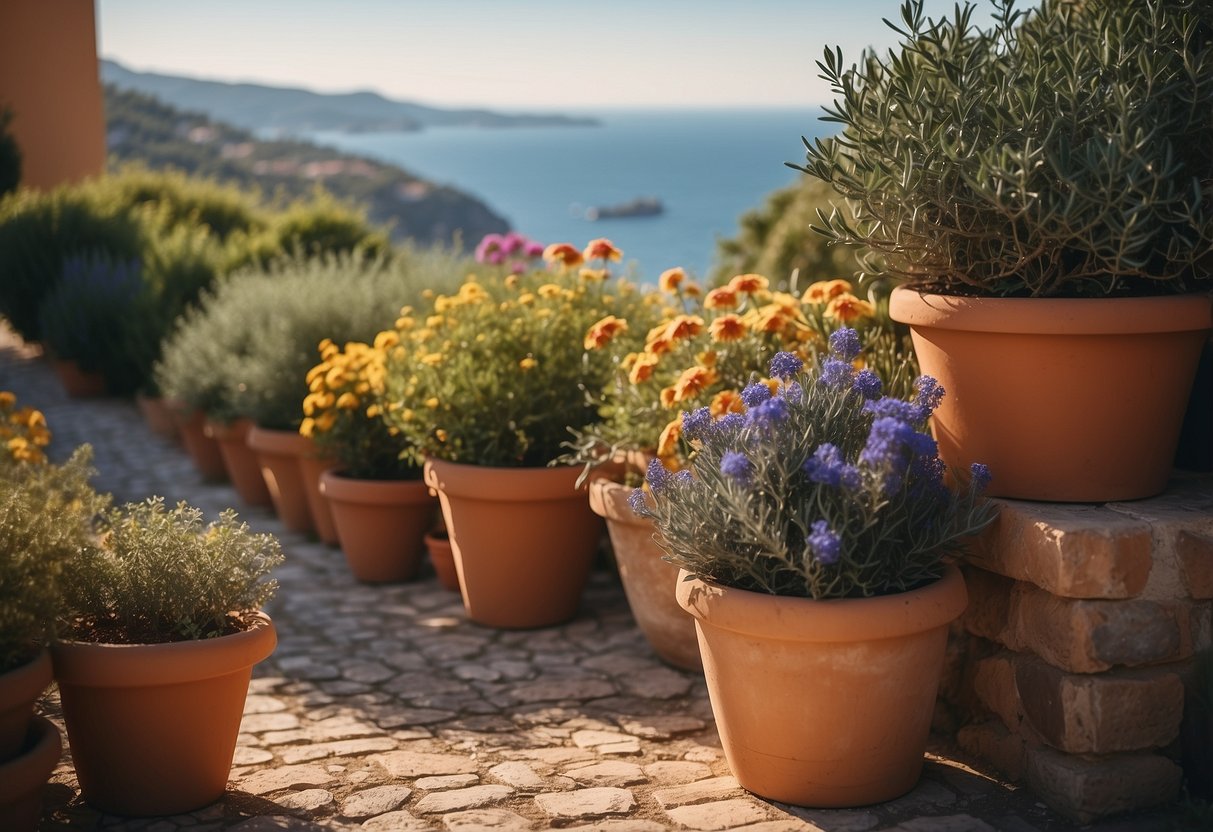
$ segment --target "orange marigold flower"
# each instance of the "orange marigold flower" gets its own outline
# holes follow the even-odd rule
[[[645,351],[657,356],[667,353],[672,349],[673,344],[671,340],[665,337],[659,337],[646,343]]]
[[[869,318],[873,316],[875,311],[871,303],[860,299],[849,293],[844,293],[831,300],[825,311],[825,316],[845,324],[863,318]]]
[[[590,242],[582,253],[583,260],[592,260],[599,259],[619,262],[622,258],[622,252],[618,249],[606,238],[598,238]]]
[[[660,402],[663,407],[670,408],[674,406],[676,402],[675,395],[675,388],[671,386],[662,389],[660,392]]]
[[[738,303],[737,291],[727,286],[723,287],[718,287],[708,292],[703,304],[705,309],[716,309],[735,308]]]
[[[751,294],[767,288],[770,285],[768,279],[764,276],[757,274],[745,274],[733,276],[728,285],[734,292]]]
[[[754,331],[765,333],[780,333],[793,321],[793,316],[786,307],[776,304],[769,304],[756,311],[758,312],[751,322]]]
[[[679,267],[674,267],[663,272],[660,276],[658,282],[659,288],[663,291],[672,294],[676,293],[686,277],[685,269]]]
[[[598,349],[606,345],[618,334],[627,330],[627,321],[611,315],[605,317],[594,324],[587,333],[584,340],[585,349]]]
[[[700,352],[696,356],[696,360],[699,365],[710,368],[716,366],[718,356],[715,350],[705,350]]]
[[[841,279],[826,281],[819,281],[810,285],[804,294],[804,301],[812,304],[819,305],[826,303],[834,298],[852,292],[852,286],[848,281]]]
[[[738,340],[744,337],[746,333],[746,327],[741,317],[735,314],[727,314],[714,319],[709,327],[712,340],[719,342],[729,342]]]
[[[653,372],[659,361],[658,355],[649,353],[644,353],[637,357],[631,367],[629,373],[629,381],[634,384],[638,384],[647,380],[652,376]]]
[[[718,374],[712,369],[699,366],[694,366],[683,371],[674,386],[674,392],[675,402],[679,402],[697,395],[718,380]]]
[[[730,389],[718,392],[712,399],[709,405],[709,412],[715,418],[730,412],[744,412],[745,406],[738,392]]]
[[[699,297],[702,291],[699,285],[693,282],[688,281],[683,287],[683,293],[690,297]]]
[[[519,361],[519,367],[524,371],[532,369],[537,366],[538,362],[532,357],[528,356]]]
[[[550,263],[558,263],[565,269],[573,268],[581,265],[584,261],[582,253],[569,243],[555,243],[548,246],[543,253],[543,259]]]
[[[666,325],[663,334],[666,339],[672,341],[698,336],[704,329],[704,320],[698,316],[687,315],[683,314],[677,316]]]
[[[667,458],[673,456],[677,453],[678,446],[678,442],[681,436],[682,428],[681,418],[677,418],[669,422],[662,431],[659,438],[657,450],[657,456],[661,458]]]

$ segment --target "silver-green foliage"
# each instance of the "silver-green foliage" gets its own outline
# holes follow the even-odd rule
[[[882,55],[867,51],[856,65],[845,66],[841,50],[827,48],[818,68],[837,96],[824,119],[842,125],[839,136],[807,143],[805,172],[829,182],[859,208],[856,220],[841,212],[819,216],[821,232],[840,242],[865,245],[887,258],[887,270],[938,290],[996,295],[1067,296],[1184,291],[1213,270],[1213,3],[1203,0],[1043,0],[1037,10],[1020,11],[1012,0],[993,0],[992,25],[984,29],[973,22],[976,7],[968,3],[939,20],[925,18],[921,0],[907,0],[899,26],[886,22],[904,38],[900,47]]]
[[[91,449],[82,445],[66,464],[0,464],[0,672],[21,664],[52,637],[61,610],[59,581],[67,565],[92,541],[92,523],[95,515],[106,507],[109,498],[97,495],[91,488]]]
[[[276,582],[266,576],[283,560],[280,545],[272,535],[253,533],[229,508],[213,523],[205,524],[200,510],[181,503],[171,510],[160,497],[110,510],[100,521],[100,544],[88,547],[67,569],[63,579],[68,637],[119,642],[160,642],[214,637],[230,632],[232,615],[260,609],[276,590]]]

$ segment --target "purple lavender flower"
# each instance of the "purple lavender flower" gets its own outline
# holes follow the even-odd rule
[[[881,398],[883,386],[881,378],[876,373],[869,369],[863,369],[856,374],[852,382],[852,389],[868,400],[876,400]]]
[[[849,362],[856,358],[861,353],[861,346],[856,329],[844,327],[831,334],[829,342],[831,352],[839,358]]]
[[[672,474],[672,480],[673,484],[681,486],[689,485],[694,481],[690,470],[686,469],[682,469]]]
[[[745,485],[749,484],[752,474],[752,464],[745,454],[737,451],[726,451],[722,456],[720,464],[720,471],[731,479],[740,484]]]
[[[832,565],[838,562],[841,554],[841,539],[829,526],[826,520],[818,520],[811,524],[811,532],[806,538],[806,542],[813,554],[815,560],[824,565]]]
[[[637,514],[644,516],[648,513],[647,499],[643,488],[635,488],[629,495],[627,502],[630,508]]]
[[[851,384],[853,368],[849,362],[834,358],[827,358],[821,365],[819,383],[829,387],[840,388],[845,387]]]
[[[804,363],[802,359],[790,352],[780,351],[769,362],[769,373],[771,377],[787,381],[797,374],[803,369]]]
[[[673,479],[670,473],[659,459],[654,459],[649,462],[646,474],[646,480],[652,493],[656,496],[671,485]]]
[[[979,492],[984,491],[992,479],[992,475],[987,465],[980,463],[973,463],[970,467],[970,472],[974,488]]]
[[[851,465],[847,464],[839,448],[831,443],[823,443],[818,446],[813,455],[804,463],[804,470],[811,481],[833,487],[842,486],[849,489],[857,488],[861,481],[858,469]]]
[[[860,462],[871,467],[879,467],[891,463],[896,467],[898,462],[903,460],[905,447],[910,443],[917,432],[909,423],[890,416],[885,416],[874,419],[865,446],[860,455]]]
[[[784,392],[784,396],[790,404],[799,404],[803,398],[803,388],[799,382],[793,381],[787,384]]]
[[[945,395],[945,391],[933,377],[924,375],[916,379],[914,385],[916,392],[915,402],[924,408],[928,415],[938,407]]]
[[[907,443],[912,453],[917,456],[924,457],[932,457],[937,455],[938,447],[936,442],[933,437],[928,434],[916,430],[909,435]]]
[[[759,382],[752,382],[743,389],[740,395],[743,403],[749,408],[754,408],[769,400],[772,396],[770,389],[765,383]]]
[[[733,436],[745,423],[745,418],[741,413],[731,412],[726,414],[712,423],[712,433],[716,436]]]
[[[745,417],[746,425],[754,425],[769,429],[787,420],[789,414],[786,400],[781,397],[774,397],[751,409],[747,412]]]
[[[864,403],[863,408],[864,412],[873,414],[877,418],[893,418],[907,423],[916,424],[920,423],[926,419],[929,413],[922,405],[887,396],[874,400],[870,400]]]
[[[709,408],[705,406],[694,411],[682,413],[682,431],[684,436],[689,439],[704,439],[712,427],[713,423]]]

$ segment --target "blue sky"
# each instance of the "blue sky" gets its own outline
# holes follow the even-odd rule
[[[622,107],[802,107],[830,100],[828,88],[818,79],[815,64],[825,46],[839,45],[851,60],[866,46],[888,47],[897,40],[880,19],[899,17],[900,0],[514,0],[207,0],[203,2],[166,2],[162,0],[97,0],[99,53],[137,69],[232,81],[250,81],[327,91],[374,90],[389,96],[441,105],[484,106],[515,110],[592,110]],[[954,0],[926,0],[929,15],[950,13]]]

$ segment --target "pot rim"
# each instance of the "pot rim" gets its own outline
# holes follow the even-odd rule
[[[203,425],[203,430],[205,435],[218,441],[227,441],[247,444],[247,437],[253,426],[252,420],[246,417],[239,417],[229,420],[222,420],[206,416]]]
[[[876,597],[816,600],[802,597],[775,596],[711,583],[680,569],[676,592],[678,604],[699,621],[718,628],[775,640],[815,643],[860,641],[899,637],[944,626],[959,617],[967,606],[968,597],[963,576],[956,564],[947,564],[940,580],[911,591]]]
[[[589,498],[591,509],[599,516],[611,521],[628,525],[655,529],[653,521],[649,518],[639,516],[633,511],[628,503],[628,498],[634,489],[613,480],[600,478],[589,481]]]
[[[39,715],[31,717],[26,743],[31,734],[36,738],[31,746],[23,745],[22,750],[16,757],[6,761],[0,761],[0,803],[11,802],[44,786],[62,755],[62,739],[58,728],[48,719]]]
[[[952,330],[1000,333],[1068,335],[1114,335],[1201,331],[1213,328],[1213,296],[1204,293],[1126,298],[1026,298],[970,297],[929,293],[906,285],[894,288],[890,298],[889,313],[894,320],[912,326]]]
[[[321,472],[319,480],[319,492],[330,501],[371,505],[428,505],[435,501],[428,486],[422,479],[410,480],[399,479],[377,480],[347,477],[338,469],[330,467]]]
[[[247,441],[249,447],[258,452],[294,456],[301,456],[310,452],[313,445],[312,440],[293,430],[270,429],[254,424],[249,430]]]
[[[525,494],[528,502],[542,501],[585,500],[585,493],[576,487],[576,482],[582,471],[582,466],[576,465],[507,468],[458,463],[427,457],[424,469],[424,482],[429,487],[453,496],[490,501],[516,502],[520,492]],[[511,484],[505,488],[498,484],[503,478]]]
[[[37,654],[24,663],[0,674],[0,711],[4,711],[35,700],[50,683],[52,679],[51,655],[47,648],[42,647]]]
[[[277,643],[276,630],[270,617],[261,610],[250,614],[251,625],[243,631],[214,638],[150,644],[116,644],[74,641],[60,641],[51,646],[55,679],[63,684],[97,687],[134,687],[176,684],[227,675],[260,662],[272,653]]]

